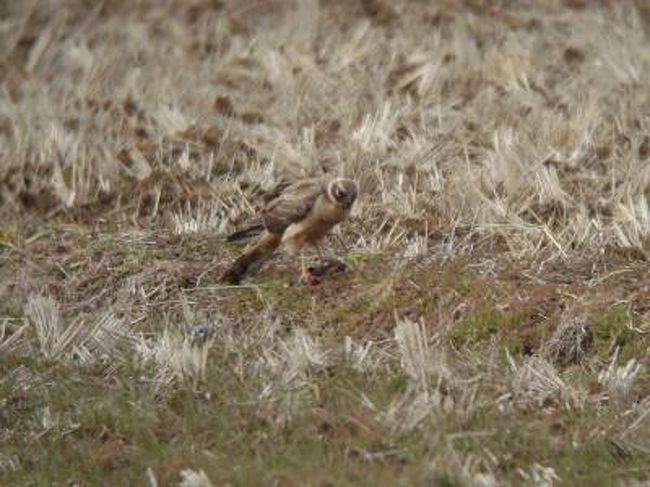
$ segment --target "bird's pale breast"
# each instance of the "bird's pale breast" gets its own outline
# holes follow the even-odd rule
[[[282,240],[287,249],[290,253],[297,253],[307,243],[316,243],[328,233],[334,226],[342,221],[346,218],[348,212],[342,208],[328,201],[323,198],[319,198],[313,209],[306,218],[299,222],[289,226],[284,233]]]

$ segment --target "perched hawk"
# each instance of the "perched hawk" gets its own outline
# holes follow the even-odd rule
[[[229,242],[262,233],[261,237],[254,244],[250,245],[222,276],[223,281],[233,284],[239,284],[244,276],[257,270],[283,242],[290,255],[301,253],[301,279],[310,282],[302,251],[305,244],[314,245],[320,256],[319,240],[336,225],[346,219],[358,193],[357,184],[352,179],[340,178],[316,178],[301,180],[285,188],[279,196],[269,202],[262,211],[258,222],[232,234],[228,238]]]

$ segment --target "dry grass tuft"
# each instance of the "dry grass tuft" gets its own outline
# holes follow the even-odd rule
[[[629,401],[632,396],[634,384],[637,378],[644,368],[642,364],[638,363],[637,359],[630,359],[626,364],[621,366],[617,365],[617,361],[619,352],[618,347],[607,368],[600,373],[598,377],[599,383],[603,385],[612,400],[616,402],[624,402]]]
[[[520,365],[516,365],[513,361],[511,365],[513,374],[513,391],[515,399],[523,402],[523,404],[535,407],[541,407],[551,404],[556,404],[568,410],[583,409],[586,398],[586,393],[563,380],[558,371],[552,364],[543,359],[535,357],[525,361]]]
[[[29,325],[25,324],[9,335],[7,332],[7,323],[5,322],[0,329],[0,355],[7,355],[18,351],[25,346],[26,339],[24,339],[25,331],[28,329]]]
[[[564,322],[557,327],[553,334],[547,342],[542,345],[541,352],[542,356],[549,362],[563,366],[576,363],[581,363],[586,356],[591,342],[591,333],[584,317],[579,317]]]
[[[182,479],[180,483],[180,487],[210,487],[213,485],[210,481],[207,475],[201,470],[197,472],[190,469],[186,469],[181,472]]]
[[[207,362],[209,352],[215,337],[202,333],[185,337],[177,331],[168,328],[152,340],[142,338],[136,349],[145,365],[151,363],[156,371],[154,381],[158,390],[163,390],[175,382],[189,386],[196,391],[200,384],[205,382]]]
[[[132,350],[136,341],[134,334],[126,327],[122,321],[109,312],[101,315],[95,323],[89,326],[86,320],[78,318],[67,325],[61,325],[60,314],[57,303],[49,298],[41,296],[32,296],[27,303],[25,313],[32,327],[40,348],[41,355],[48,360],[72,360],[84,364],[100,361],[107,363],[117,360],[124,359],[126,354]]]
[[[649,10],[642,1],[511,1],[169,0],[162,2],[43,0],[36,2],[0,2],[0,438],[0,483],[10,485],[148,484],[154,485],[343,484],[501,485],[647,481],[650,431],[648,320],[650,313],[650,65]],[[243,286],[225,286],[216,279],[239,248],[222,240],[294,179],[326,173],[355,177],[362,191],[349,221],[337,228],[326,252],[339,253],[351,269],[308,288],[291,284],[294,260],[280,256]]]
[[[425,4],[402,3],[391,9],[390,22],[376,21],[382,8],[360,9],[335,2],[303,4],[295,11],[282,1],[273,9],[224,3],[205,9],[198,25],[187,20],[192,8],[174,5],[127,9],[121,1],[87,12],[76,0],[11,7],[3,33],[3,46],[8,64],[2,79],[6,94],[0,101],[3,204],[8,208],[82,214],[74,209],[99,208],[156,221],[166,214],[175,232],[225,231],[253,207],[236,203],[244,197],[252,201],[281,181],[328,171],[360,178],[364,195],[357,210],[360,225],[394,235],[380,240],[379,249],[406,247],[410,238],[438,230],[465,228],[502,241],[517,255],[536,255],[542,250],[564,258],[574,249],[597,250],[607,245],[634,247],[646,253],[650,228],[647,123],[642,109],[648,102],[648,60],[643,20],[633,8],[596,7],[568,13],[558,5],[523,9],[517,3],[484,16],[485,5],[467,11],[448,5],[437,10]]]

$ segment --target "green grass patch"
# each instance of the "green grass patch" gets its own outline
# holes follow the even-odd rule
[[[527,318],[527,313],[522,311],[499,312],[492,310],[488,310],[469,315],[460,320],[447,335],[448,340],[457,348],[468,347],[475,347],[485,342],[492,337],[497,337],[499,344],[507,348],[512,352],[519,353],[522,347],[521,337],[517,334],[518,328]]]
[[[631,319],[628,311],[626,307],[622,305],[612,307],[608,310],[599,318],[595,320],[592,330],[593,342],[594,351],[604,360],[609,359],[616,348],[619,348],[619,353],[618,360],[621,365],[633,358],[637,359],[644,356],[648,345],[646,340],[631,328]]]
[[[365,250],[353,250],[345,255],[343,259],[346,264],[354,266],[375,261],[382,256],[378,252]]]

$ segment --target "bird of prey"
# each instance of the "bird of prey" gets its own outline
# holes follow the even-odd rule
[[[259,240],[248,246],[223,275],[222,280],[231,284],[239,284],[245,275],[256,271],[282,243],[292,256],[300,252],[301,262],[301,281],[311,283],[309,272],[305,265],[303,249],[306,244],[314,245],[322,260],[322,255],[318,243],[333,227],[347,218],[358,193],[358,187],[355,181],[347,178],[320,177],[301,180],[286,187],[281,194],[269,202],[262,211],[257,222],[230,235],[227,239],[231,241],[237,240],[261,233]]]

